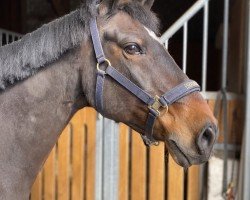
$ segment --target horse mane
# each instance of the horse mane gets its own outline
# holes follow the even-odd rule
[[[96,5],[87,5],[83,4],[81,8],[51,22],[43,26],[35,31],[24,36],[20,40],[0,48],[0,91],[17,82],[25,79],[35,74],[39,70],[43,68],[47,65],[54,62],[67,51],[76,47],[89,35],[89,29],[84,27],[88,27],[89,20],[91,17],[96,15]],[[138,20],[143,24],[157,33],[158,27],[158,23],[157,19],[153,13],[139,5],[139,3],[133,2],[121,6],[113,12],[110,12],[109,15],[114,15],[119,9],[127,13],[134,18]]]

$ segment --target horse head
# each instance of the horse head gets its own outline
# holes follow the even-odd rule
[[[120,73],[144,91],[152,96],[161,95],[190,79],[182,72],[168,52],[160,42],[157,36],[158,32],[158,21],[154,13],[150,11],[153,1],[151,0],[140,1],[124,0],[103,0],[97,7],[97,17],[98,30],[102,48],[108,61],[104,60],[105,65],[102,71],[105,72],[107,65],[111,65]],[[206,101],[199,92],[195,91],[189,94],[184,96],[166,107],[159,105],[159,115],[156,119],[153,128],[152,136],[154,140],[165,142],[166,147],[177,163],[184,167],[205,162],[209,159],[212,149],[217,137],[217,122],[212,113]],[[108,75],[103,84],[103,92],[102,97],[103,108],[101,112],[104,116],[119,122],[123,122],[145,136],[145,125],[148,119],[149,107],[124,87]],[[88,101],[91,106],[96,107],[95,96],[95,92],[86,92]],[[92,72],[93,76],[89,84],[90,90],[93,91],[96,84],[96,68]],[[93,65],[96,61],[94,51],[89,55],[92,61]],[[92,42],[89,43],[93,46]]]

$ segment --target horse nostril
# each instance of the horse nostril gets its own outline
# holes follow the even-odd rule
[[[198,136],[197,141],[198,151],[199,149],[200,154],[205,154],[211,151],[216,137],[216,131],[210,126],[209,126],[203,130]]]

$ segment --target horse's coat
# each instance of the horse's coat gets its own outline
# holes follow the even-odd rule
[[[103,0],[99,6],[97,14],[95,1],[88,0],[82,8],[62,18],[44,26],[36,32],[27,35],[17,42],[0,49],[0,105],[0,200],[21,200],[28,199],[31,186],[48,155],[62,131],[76,111],[87,106],[95,107],[96,62],[90,37],[88,27],[89,18],[97,16],[97,20],[99,27],[100,36],[105,54],[116,68],[121,73],[151,95],[162,94],[189,78],[181,71],[163,46],[153,38],[144,27],[156,32],[158,26],[157,19],[150,10],[153,0],[136,1],[128,0]],[[166,146],[176,162],[186,168],[193,164],[203,163],[209,159],[216,136],[216,121],[206,102],[199,93],[194,93],[169,106],[168,112],[163,109],[162,114],[157,120],[154,127],[154,138],[165,142]],[[106,78],[103,98],[104,108],[103,115],[116,121],[125,123],[142,134],[149,109],[137,99],[111,79]]]
[[[41,27],[37,30],[24,36],[21,40],[6,46],[0,48],[0,91],[20,80],[30,77],[40,69],[51,63],[55,62],[59,57],[74,47],[79,46],[81,42],[89,36],[89,31],[88,26],[90,17],[96,15],[96,10],[92,8],[96,6],[90,1],[89,4],[87,4],[81,8],[67,15]],[[133,18],[137,19],[146,26],[155,31],[158,31],[158,20],[152,13],[135,3],[133,4],[127,4],[119,9],[130,14]],[[110,13],[112,16],[114,13]]]

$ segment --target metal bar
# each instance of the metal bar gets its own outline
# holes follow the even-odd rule
[[[22,36],[22,35],[11,31],[3,30],[5,29],[0,29],[0,46],[3,46],[2,39],[3,41],[3,34],[5,35],[6,43],[7,44],[8,44],[15,41],[15,37],[17,37],[19,40]],[[12,41],[10,41],[10,37],[12,37]]]
[[[99,113],[97,118],[96,125],[96,159],[95,178],[95,200],[102,200],[103,188],[103,149],[103,120],[104,120],[102,115],[100,114]]]
[[[3,34],[1,30],[0,31],[0,48],[2,45],[2,34]]]
[[[104,142],[103,155],[103,198],[102,200],[117,200],[118,198],[118,167],[119,167],[118,163],[119,159],[118,157],[118,153],[117,153],[119,148],[118,143],[119,139],[117,138],[119,137],[118,130],[118,126],[115,122],[108,119],[104,118],[104,127],[103,131],[104,139],[103,137]]]
[[[204,91],[206,92],[201,92],[201,94],[204,98],[205,99],[212,100],[216,100],[218,96],[218,92]],[[244,99],[244,95],[230,92],[227,92],[227,99],[228,101],[235,100],[239,100],[243,101]]]
[[[204,12],[203,29],[203,47],[202,64],[202,90],[203,92],[206,91],[207,81],[207,62],[208,44],[208,23],[209,9],[209,5],[207,0],[204,6]]]
[[[240,145],[232,144],[228,144],[227,146],[227,150],[230,151],[236,152],[240,152],[241,146]],[[218,143],[214,145],[214,150],[224,151],[224,144],[220,144]]]
[[[185,23],[186,22],[194,16],[205,4],[209,2],[209,0],[199,0],[194,3],[192,7],[185,12],[168,30],[162,35],[160,39],[162,42],[162,43],[171,38]]]
[[[222,92],[222,97],[223,115],[222,113],[223,119],[223,123],[224,131],[223,129],[224,143],[224,150],[223,161],[224,159],[223,166],[223,182],[222,189],[223,194],[226,194],[227,189],[228,185],[228,118],[228,106],[227,102],[228,102],[226,94],[226,90],[223,89]]]
[[[118,186],[119,160],[119,156],[118,152],[119,146],[119,142],[118,125],[113,121],[105,118],[104,119],[102,115],[98,114],[97,124],[96,137],[96,156],[95,189],[95,200],[118,200]]]
[[[168,40],[166,40],[165,42],[164,40],[164,45],[167,50],[168,50]]]
[[[249,171],[250,163],[250,122],[250,77],[250,34],[250,1],[247,1],[247,33],[246,35],[247,39],[246,68],[246,94],[246,98],[245,111],[246,109],[245,116],[245,127],[243,143],[244,143],[243,148],[244,146],[241,158],[243,159],[244,157],[243,164],[243,173],[242,196],[242,200],[249,200],[250,198],[249,188],[250,186],[250,169]]]
[[[185,22],[183,29],[183,72],[186,73],[187,69],[187,48],[188,42],[187,44],[188,38],[188,22]]]
[[[229,152],[230,151],[235,152],[240,152],[241,148],[241,146],[239,145],[232,144],[228,144],[227,148]],[[223,151],[224,149],[224,144],[216,143],[214,146],[214,150],[218,150]]]
[[[6,33],[6,44],[9,44],[9,33]]]
[[[12,35],[20,37],[22,37],[22,34],[17,33],[3,29],[0,28],[0,32]]]
[[[229,18],[229,0],[224,0],[224,20],[223,37],[223,48],[222,65],[222,79],[221,86],[223,89],[226,88],[227,74],[227,69],[228,51],[228,36]]]
[[[228,49],[228,39],[229,13],[229,0],[224,0],[224,17],[223,22],[224,20],[223,27],[223,46],[222,65],[222,78],[221,87],[224,95],[223,96],[223,109],[224,111],[223,122],[225,126],[223,136],[224,134],[224,154],[223,173],[223,192],[225,193],[227,189],[228,186],[227,185],[228,179],[227,181],[228,173],[228,167],[227,163],[228,157],[228,133],[226,123],[227,125],[227,101],[225,93],[226,92],[227,70]]]

